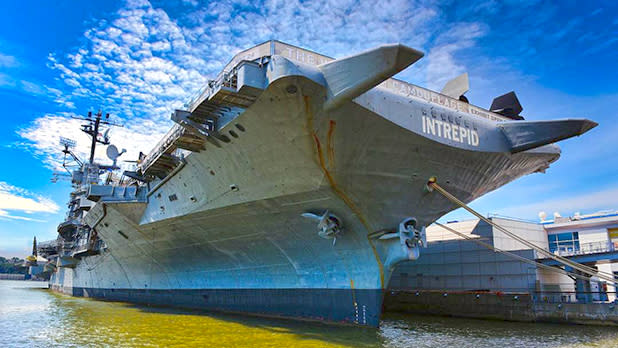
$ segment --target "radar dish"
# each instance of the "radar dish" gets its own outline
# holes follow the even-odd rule
[[[109,145],[107,148],[106,152],[107,156],[110,160],[115,161],[120,155],[120,154],[116,146],[114,145]]]
[[[541,221],[545,221],[547,217],[547,216],[546,212],[542,211],[538,213],[538,215]]]

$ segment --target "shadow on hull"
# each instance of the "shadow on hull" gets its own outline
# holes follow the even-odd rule
[[[383,291],[378,289],[252,289],[175,289],[171,290],[139,289],[101,289],[76,287],[70,288],[62,288],[52,285],[51,290],[74,296],[93,298],[100,300],[124,302],[152,306],[201,310],[218,312],[239,313],[257,316],[292,319],[346,325],[378,327],[382,310]]]

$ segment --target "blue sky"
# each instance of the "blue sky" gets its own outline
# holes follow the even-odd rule
[[[618,6],[615,2],[473,1],[244,1],[205,2],[193,1],[41,1],[1,2],[0,7],[0,102],[3,112],[0,142],[3,169],[0,173],[0,256],[27,256],[33,235],[40,240],[54,239],[57,224],[62,221],[70,187],[68,182],[50,183],[51,173],[59,167],[58,135],[76,139],[82,152],[87,151],[86,140],[71,117],[103,108],[126,126],[112,131],[112,142],[129,150],[124,159],[135,159],[139,151],[147,152],[171,124],[168,118],[170,111],[181,106],[238,51],[269,39],[277,39],[339,58],[383,43],[400,42],[425,52],[425,57],[397,77],[438,91],[446,81],[466,71],[470,74],[471,88],[467,95],[472,103],[486,108],[494,97],[515,89],[524,108],[523,116],[531,120],[576,117],[587,117],[601,124],[584,136],[562,142],[563,157],[544,174],[532,174],[485,196],[471,204],[480,211],[536,220],[538,212],[588,213],[604,209],[618,209],[617,141],[618,127]],[[464,219],[470,215],[458,209],[443,220]]]

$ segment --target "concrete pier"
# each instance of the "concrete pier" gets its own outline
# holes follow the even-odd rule
[[[0,280],[24,280],[25,278],[25,274],[14,274],[4,273],[0,273]]]
[[[525,293],[477,292],[449,292],[424,290],[416,291],[400,291],[394,290],[387,292],[384,301],[384,311],[436,315],[513,321],[534,322],[549,322],[596,325],[607,325],[618,326],[618,310],[615,303],[557,303],[545,302]]]

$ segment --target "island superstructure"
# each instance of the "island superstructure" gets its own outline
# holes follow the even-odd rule
[[[51,261],[51,288],[68,294],[123,301],[378,326],[384,290],[396,263],[418,258],[425,244],[424,229],[428,225],[457,206],[426,188],[428,180],[435,179],[466,203],[527,174],[543,171],[561,155],[555,141],[582,134],[597,124],[587,120],[525,121],[519,115],[521,108],[513,94],[497,98],[490,111],[468,104],[461,81],[454,81],[440,94],[391,77],[423,57],[419,51],[398,44],[388,45],[337,60],[278,41],[269,41],[237,54],[198,96],[171,115],[175,125],[139,164],[136,171],[126,171],[116,180],[108,171],[117,169],[88,161],[73,172],[70,210],[67,220],[60,225],[57,243],[41,243],[48,249],[38,251]],[[114,162],[120,153],[114,148],[107,153]],[[91,125],[101,119],[101,114],[88,118]]]

